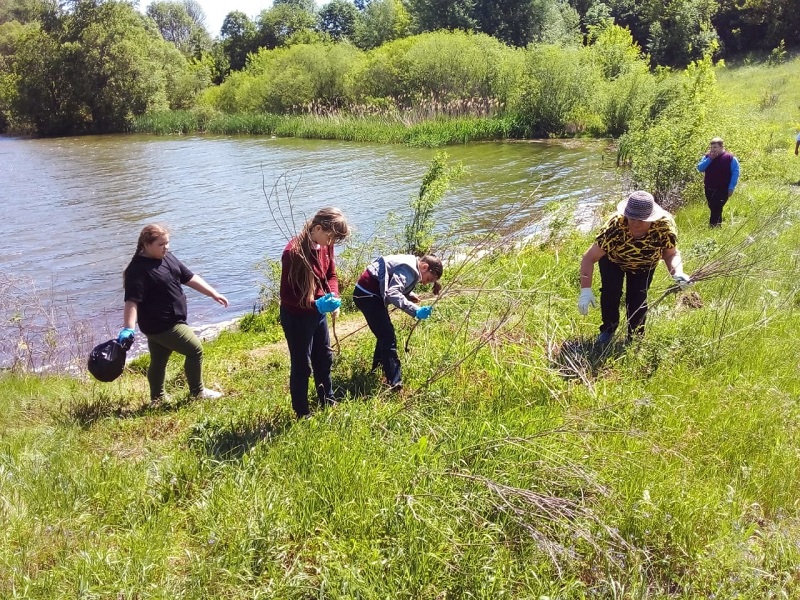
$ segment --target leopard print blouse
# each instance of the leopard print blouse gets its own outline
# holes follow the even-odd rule
[[[601,249],[605,251],[610,261],[618,265],[623,271],[630,272],[655,269],[661,257],[662,250],[677,247],[677,230],[672,217],[665,217],[653,222],[644,237],[635,240],[627,227],[627,219],[622,215],[617,214],[611,217],[598,234],[595,240]]]

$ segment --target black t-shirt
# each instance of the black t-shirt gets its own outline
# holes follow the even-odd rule
[[[125,301],[136,302],[139,327],[144,334],[156,334],[161,333],[180,323],[186,323],[187,315],[187,305],[182,286],[193,278],[193,273],[178,260],[175,256],[168,252],[163,260],[136,255],[131,261],[126,270],[124,279]]]

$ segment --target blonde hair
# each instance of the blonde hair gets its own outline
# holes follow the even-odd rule
[[[133,256],[135,257],[141,253],[146,245],[154,242],[160,238],[169,235],[169,231],[163,226],[158,224],[149,224],[144,226],[139,235],[136,250]],[[124,279],[128,271],[127,267],[123,273],[123,279]]]
[[[316,286],[318,278],[313,271],[314,247],[315,245],[311,237],[312,230],[318,225],[327,233],[332,233],[334,242],[340,242],[346,240],[350,234],[350,229],[341,210],[335,207],[327,207],[318,211],[311,220],[307,221],[297,236],[293,240],[292,249],[302,260],[290,262],[289,271],[287,275],[289,284],[295,289],[300,291],[300,295],[303,299],[302,305],[308,309],[313,305]]]

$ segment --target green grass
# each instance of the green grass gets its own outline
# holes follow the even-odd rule
[[[237,114],[209,113],[199,110],[195,111],[168,111],[146,114],[135,119],[131,128],[131,132],[161,135],[178,135],[191,133],[269,135],[287,137],[385,143],[390,144],[401,143],[415,146],[430,147],[479,141],[503,139],[509,137],[513,124],[509,119],[495,118],[443,117],[415,124],[406,124],[400,121],[376,117],[363,118],[307,115]]]
[[[600,355],[590,347],[599,323],[599,310],[584,318],[577,314],[578,262],[591,237],[562,229],[547,244],[499,249],[462,274],[458,287],[494,291],[449,293],[413,334],[403,363],[406,394],[388,397],[369,370],[373,340],[365,330],[344,340],[334,366],[334,383],[347,394],[338,406],[295,422],[288,398],[288,362],[273,313],[248,320],[247,331],[229,332],[206,346],[206,380],[228,393],[222,400],[188,402],[179,361],[170,364],[167,387],[174,401],[163,409],[146,409],[145,357],[134,362],[119,381],[106,385],[83,379],[0,374],[0,597],[19,598],[681,598],[800,598],[800,403],[800,333],[796,242],[800,239],[800,193],[789,182],[800,167],[785,143],[766,153],[761,141],[723,134],[742,157],[743,182],[726,209],[726,226],[708,231],[707,210],[696,192],[676,217],[688,271],[772,218],[746,252],[767,257],[765,263],[742,278],[720,277],[694,286],[703,306],[692,308],[683,297],[670,296],[649,314],[647,336],[639,343]],[[745,129],[761,119],[789,135],[791,112],[756,113],[754,106],[771,74],[743,71],[750,84],[740,85],[736,72],[721,75],[720,122]],[[565,359],[569,347],[582,349],[583,366],[573,370]],[[412,322],[400,314],[397,337],[403,346]],[[661,265],[653,285],[653,296],[670,284]],[[509,302],[517,308],[507,323],[492,332]],[[785,106],[800,105],[796,91],[786,90]]]

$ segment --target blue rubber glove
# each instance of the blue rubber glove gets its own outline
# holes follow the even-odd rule
[[[134,330],[129,328],[123,328],[118,335],[117,342],[121,345],[129,347],[133,344],[134,338]]]
[[[422,320],[427,319],[431,314],[433,306],[424,306],[417,309],[415,315],[417,319]]]
[[[324,296],[316,300],[315,303],[318,311],[322,314],[333,312],[339,308],[341,304],[341,300],[333,295],[332,293],[329,293]]]

